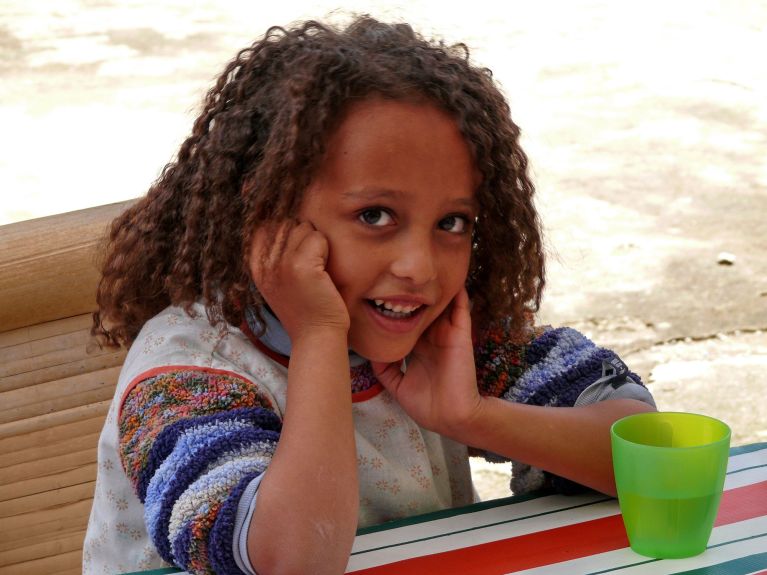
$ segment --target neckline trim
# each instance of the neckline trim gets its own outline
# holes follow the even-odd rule
[[[243,320],[242,324],[240,329],[257,349],[286,368],[289,368],[289,363],[290,357],[279,353],[266,346],[253,332],[248,324],[247,320]],[[371,387],[362,391],[351,393],[353,403],[363,402],[373,398],[382,392],[384,388],[380,382],[376,381]]]

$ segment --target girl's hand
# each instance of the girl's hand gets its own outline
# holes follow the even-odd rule
[[[400,362],[390,364],[372,363],[374,373],[383,386],[391,393],[410,416],[421,426],[457,440],[465,428],[475,422],[482,407],[482,399],[477,388],[471,333],[471,322],[468,293],[462,289],[443,313],[422,335],[410,356],[404,374]]]
[[[318,231],[308,222],[297,223],[291,221],[262,227],[256,231],[249,263],[252,278],[263,297],[284,326],[293,341],[309,330],[326,328],[342,330],[344,334],[348,332],[350,321],[346,305],[325,268],[328,257],[328,243],[324,235]]]

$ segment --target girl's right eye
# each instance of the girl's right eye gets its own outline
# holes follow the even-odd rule
[[[380,208],[369,208],[371,209],[366,209],[361,212],[358,217],[364,223],[371,226],[381,227],[390,225],[394,222],[392,216],[386,211]]]

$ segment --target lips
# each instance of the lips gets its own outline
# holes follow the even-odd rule
[[[400,338],[407,336],[418,335],[425,327],[424,322],[428,320],[430,311],[434,303],[434,298],[410,293],[392,293],[385,295],[380,292],[362,300],[366,304],[361,307],[366,311],[367,321],[363,324],[358,325],[359,329],[366,324],[365,330],[370,330],[365,337],[372,337],[373,332],[384,337],[387,346],[395,345],[400,347],[406,343],[411,346],[414,342]]]
[[[417,298],[407,295],[367,299],[368,309],[378,325],[385,330],[397,333],[404,333],[409,331],[419,324],[424,311],[428,309],[429,304],[421,298]]]
[[[376,299],[372,300],[369,300],[377,311],[386,317],[398,319],[405,319],[411,317],[419,311],[424,305],[420,303],[406,303],[394,301],[389,301],[382,299]]]

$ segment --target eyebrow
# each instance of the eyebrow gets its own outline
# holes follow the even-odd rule
[[[341,192],[342,199],[358,200],[361,199],[369,200],[390,199],[400,198],[406,194],[399,190],[387,188],[369,187],[365,187]]]
[[[396,189],[372,187],[367,187],[358,189],[341,192],[342,199],[347,200],[358,200],[363,199],[369,201],[399,199],[407,196],[406,192]],[[475,197],[461,197],[449,202],[452,204],[459,205],[475,211],[479,210],[479,203]]]

